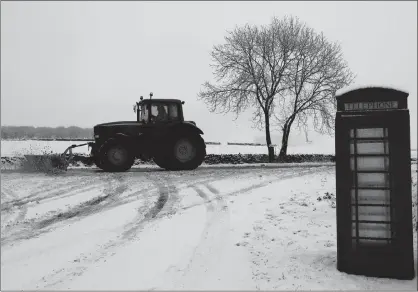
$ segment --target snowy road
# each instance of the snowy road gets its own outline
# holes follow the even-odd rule
[[[243,289],[248,290],[263,289],[290,290],[327,289],[416,289],[417,281],[399,281],[361,277],[341,273],[336,270],[335,211],[332,201],[316,200],[327,192],[335,193],[334,168],[329,166],[303,166],[288,168],[264,168],[206,167],[190,172],[168,172],[153,168],[133,169],[128,173],[110,174],[90,169],[80,170],[74,169],[56,177],[42,174],[1,173],[1,290],[65,289],[78,290],[103,289],[125,290],[174,289],[180,290]]]

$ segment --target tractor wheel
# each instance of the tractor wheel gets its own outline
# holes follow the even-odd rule
[[[98,166],[105,171],[110,172],[122,172],[126,171],[130,169],[134,163],[134,157],[126,146],[116,141],[109,141],[104,143],[100,150],[98,161]]]
[[[169,159],[167,160],[168,166],[166,169],[171,170],[193,170],[200,166],[204,160],[206,153],[206,146],[204,141],[200,135],[183,135],[173,140],[169,147]]]

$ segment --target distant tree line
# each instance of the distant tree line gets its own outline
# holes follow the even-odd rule
[[[74,126],[66,127],[44,127],[22,126],[1,126],[1,140],[14,139],[93,139],[93,129],[89,128],[82,128]]]

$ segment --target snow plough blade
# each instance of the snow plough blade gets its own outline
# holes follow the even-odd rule
[[[25,168],[29,168],[36,171],[45,171],[47,172],[57,170],[62,170],[67,171],[68,167],[74,156],[72,152],[73,148],[89,145],[91,143],[83,143],[85,144],[73,145],[69,146],[62,154],[38,155],[24,155],[26,160],[27,164]]]

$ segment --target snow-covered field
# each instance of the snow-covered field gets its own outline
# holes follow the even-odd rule
[[[190,172],[168,172],[148,167],[137,168],[121,174],[104,173],[93,169],[71,169],[59,176],[51,176],[39,173],[1,173],[1,290],[69,289],[74,290],[104,289],[109,290],[158,290],[162,289],[185,290],[209,290],[213,289],[260,290],[330,290],[417,290],[417,278],[411,281],[371,278],[340,273],[336,268],[336,217],[333,199],[316,200],[327,192],[335,194],[335,175],[333,166],[326,166],[299,164],[298,166],[242,167],[216,167],[206,166]],[[416,202],[417,165],[413,164],[414,197]],[[417,242],[415,233],[415,249]]]
[[[75,141],[39,141],[35,140],[15,141],[1,140],[1,157],[15,157],[22,156],[25,154],[44,154],[45,151],[56,153],[63,153],[67,147],[74,144],[82,144],[85,142]],[[219,145],[207,145],[207,154],[267,154],[267,146],[253,146],[227,145],[225,144]],[[299,146],[289,147],[289,154],[308,154],[312,153],[319,154],[334,154],[334,145],[324,145],[319,146],[308,144],[305,146]],[[74,148],[73,153],[89,154],[87,145],[79,148]],[[280,149],[276,148],[277,153]]]

